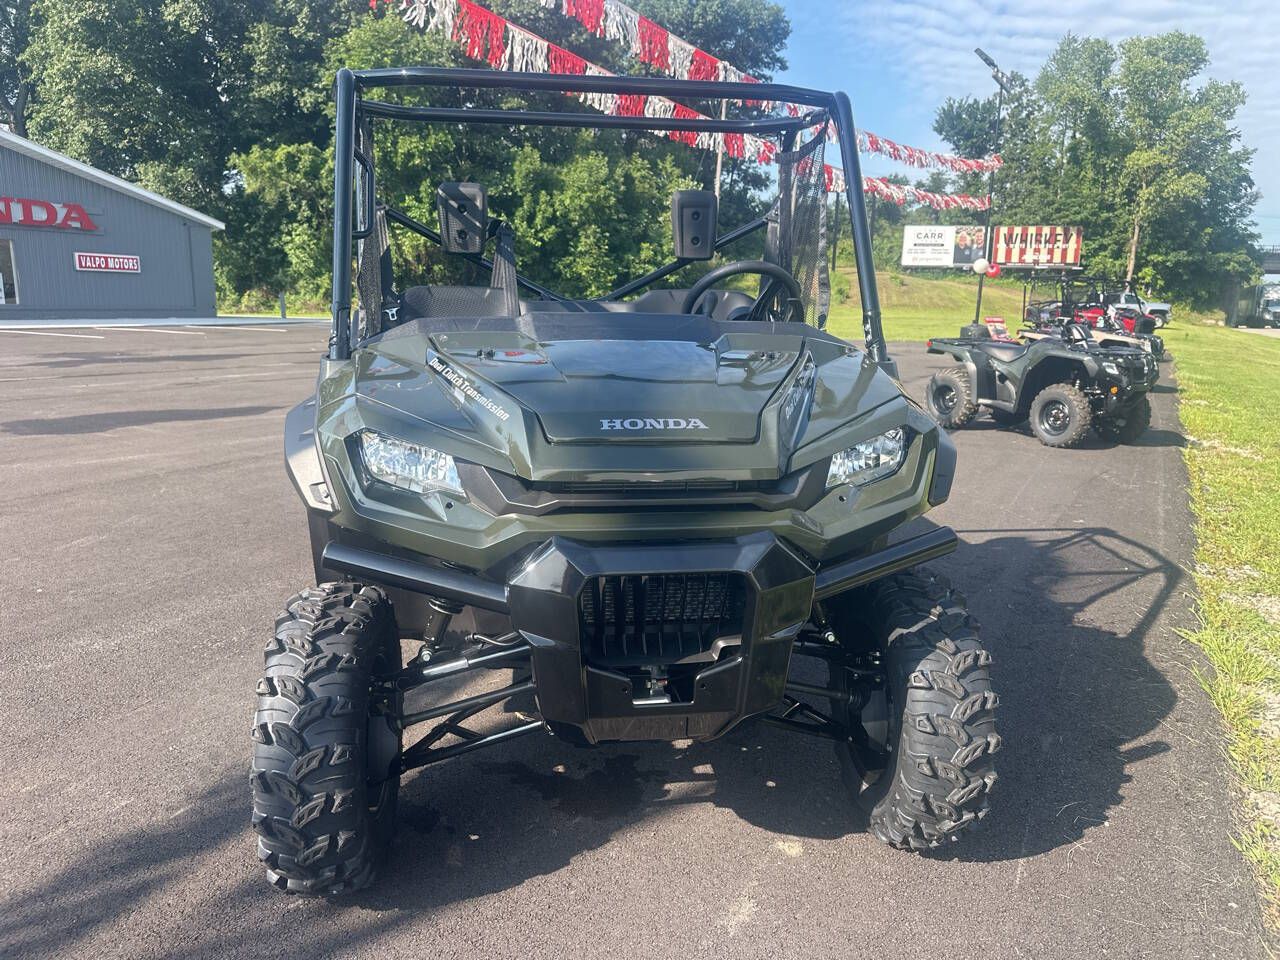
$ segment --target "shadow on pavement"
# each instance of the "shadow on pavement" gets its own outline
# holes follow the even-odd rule
[[[577,855],[608,845],[617,833],[649,819],[659,821],[678,808],[714,806],[778,835],[832,840],[861,833],[866,822],[845,791],[829,744],[749,723],[717,742],[683,747],[662,743],[620,744],[589,750],[534,736],[479,757],[429,768],[404,780],[399,831],[390,863],[377,885],[341,905],[287,900],[269,889],[253,861],[246,776],[240,767],[221,770],[199,797],[183,799],[189,812],[113,839],[95,842],[69,864],[0,911],[0,955],[43,956],[82,947],[86,940],[110,935],[136,908],[155,913],[149,924],[182,923],[163,911],[164,889],[185,883],[211,848],[241,849],[245,870],[202,894],[237,916],[236,924],[210,923],[198,946],[186,943],[180,955],[251,953],[264,943],[288,943],[291,955],[348,955],[376,935],[447,905],[502,891],[566,868]],[[1176,692],[1144,655],[1143,641],[1182,579],[1180,568],[1143,545],[1103,528],[965,532],[962,552],[941,565],[957,583],[968,586],[972,611],[982,621],[1002,704],[998,722],[1004,742],[991,816],[960,843],[931,856],[980,862],[1017,860],[1078,842],[1119,803],[1133,765],[1170,749],[1165,741],[1147,738],[1175,705]]]
[[[171,354],[162,352],[150,353],[125,352],[103,353],[82,351],[62,353],[58,359],[26,361],[24,367],[62,369],[105,364],[162,363],[178,363],[234,360],[260,356],[252,353],[233,353]]]
[[[13,420],[0,424],[0,432],[26,436],[73,435],[100,433],[124,427],[143,426],[174,422],[216,420],[237,417],[250,417],[282,409],[274,406],[246,406],[232,408],[125,411],[36,419]]]
[[[75,948],[85,940],[123,923],[143,901],[182,880],[210,849],[228,845],[243,831],[247,820],[248,782],[244,772],[226,770],[197,797],[191,798],[186,812],[179,816],[161,820],[159,824],[112,839],[95,841],[66,868],[49,878],[20,900],[10,900],[0,908],[0,957],[49,957]],[[34,849],[32,859],[39,862]]]
[[[960,532],[963,538],[999,534],[963,546],[964,571],[952,557],[946,565],[954,581],[982,589],[980,596],[970,590],[970,607],[983,623],[983,637],[994,657],[993,677],[1002,702],[997,722],[1005,743],[996,763],[999,776],[987,825],[973,840],[934,853],[936,857],[976,861],[1020,859],[1080,840],[1090,828],[1104,824],[1131,777],[1130,766],[1171,749],[1163,739],[1147,739],[1174,707],[1178,695],[1163,674],[1145,657],[1144,644],[1162,611],[1177,591],[1185,573],[1179,566],[1143,544],[1104,528]]]
[[[1124,445],[1142,447],[1183,447],[1187,445],[1185,437],[1178,431],[1159,428],[1149,428],[1134,443]],[[1028,424],[1024,423],[1014,426],[1006,426],[984,417],[979,417],[962,428],[967,432],[1002,431],[1019,435],[1038,444],[1040,441],[1036,438]],[[1103,439],[1091,430],[1074,449],[1083,450],[1107,450],[1121,445],[1114,441]]]

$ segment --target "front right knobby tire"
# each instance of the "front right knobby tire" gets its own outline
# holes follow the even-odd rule
[[[1093,416],[1089,400],[1077,387],[1069,383],[1054,383],[1046,387],[1035,396],[1029,411],[1029,418],[1032,429],[1036,436],[1044,445],[1055,448],[1068,448],[1077,446],[1089,432]]]
[[[393,833],[400,771],[400,729],[379,701],[377,682],[400,670],[399,640],[390,602],[379,588],[346,583],[326,583],[292,597],[276,622],[275,637],[265,650],[266,671],[258,686],[258,704],[252,731],[254,743],[252,771],[253,825],[258,835],[258,854],[273,885],[288,893],[330,896],[359,890],[372,882]]]
[[[868,777],[851,740],[836,747],[851,787],[860,793],[859,802],[869,809],[869,826],[876,838],[897,849],[920,851],[942,846],[987,814],[989,793],[996,780],[992,757],[1001,744],[993,716],[999,701],[990,684],[991,658],[978,639],[976,622],[968,615],[964,600],[944,578],[922,568],[891,576],[841,599],[845,610],[836,614],[847,630],[857,624],[864,639],[878,645],[885,684],[863,713],[843,716],[847,725],[872,716],[884,716],[883,734],[890,761],[880,774]]]

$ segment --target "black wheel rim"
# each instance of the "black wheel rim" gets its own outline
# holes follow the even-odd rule
[[[1071,411],[1065,401],[1053,398],[1041,407],[1038,417],[1039,426],[1047,434],[1053,436],[1060,436],[1067,432],[1071,424]]]
[[[934,403],[937,410],[944,414],[950,414],[958,404],[958,394],[953,386],[946,384],[940,384],[934,388]]]
[[[830,684],[845,695],[835,706],[834,715],[844,726],[849,739],[844,746],[863,781],[864,788],[877,783],[892,771],[901,728],[901,705],[895,706],[886,676],[872,689],[864,704],[858,695],[862,688],[849,671],[855,669],[865,669],[865,665],[842,664],[833,662],[830,667]]]

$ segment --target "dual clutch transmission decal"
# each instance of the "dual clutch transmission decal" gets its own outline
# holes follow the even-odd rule
[[[480,405],[503,422],[509,421],[510,415],[502,406],[485,395],[465,376],[443,361],[434,353],[429,353],[427,359],[428,367],[446,380],[464,397]]]

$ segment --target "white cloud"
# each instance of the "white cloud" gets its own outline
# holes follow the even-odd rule
[[[911,0],[880,2],[855,1],[838,6],[835,33],[851,61],[869,57],[890,65],[906,98],[904,108],[931,114],[943,94],[985,95],[993,89],[988,72],[972,51],[981,46],[1006,70],[1015,69],[1033,77],[1061,36],[1069,32],[1112,40],[1179,29],[1204,37],[1212,59],[1206,74],[1216,79],[1241,81],[1250,99],[1237,117],[1245,145],[1255,149],[1254,178],[1263,196],[1258,208],[1259,225],[1267,241],[1280,244],[1280,99],[1275,78],[1280,57],[1280,35],[1270,28],[1276,12],[1275,0],[1235,0],[1229,4],[1165,0],[1081,0],[1075,2],[950,0],[945,5]]]

